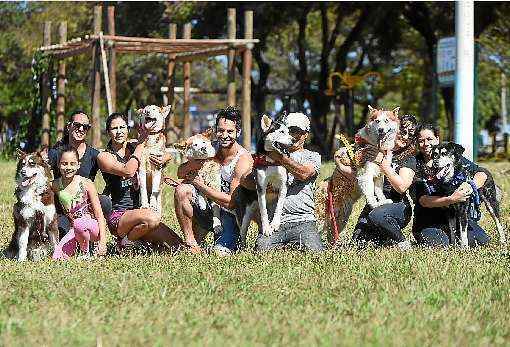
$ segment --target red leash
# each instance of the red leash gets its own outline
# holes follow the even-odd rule
[[[334,209],[334,205],[333,198],[332,189],[331,185],[332,183],[331,179],[328,183],[327,190],[327,208],[333,229],[332,231],[333,237],[331,244],[334,246],[337,242],[339,238],[339,232],[338,227],[335,216]]]

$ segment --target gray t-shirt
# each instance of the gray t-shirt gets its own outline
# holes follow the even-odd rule
[[[321,164],[321,157],[319,153],[305,149],[303,150],[290,153],[290,158],[301,165],[313,165],[316,171],[315,175],[305,181],[301,181],[297,179],[290,173],[288,173],[288,190],[283,209],[281,224],[311,221],[316,221],[314,212],[315,210],[314,202],[315,182],[320,172]],[[268,206],[270,219],[272,219],[275,206]]]

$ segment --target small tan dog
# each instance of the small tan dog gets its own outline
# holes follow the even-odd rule
[[[211,128],[204,132],[194,135],[179,143],[174,144],[174,148],[178,150],[188,159],[205,160],[200,170],[197,172],[190,173],[190,177],[196,175],[201,178],[206,185],[219,191],[221,183],[220,172],[220,164],[213,159],[216,155],[216,150],[212,144],[214,132],[212,128]],[[212,201],[213,219],[213,229],[215,234],[220,234],[222,231],[222,226],[220,218],[220,206]],[[196,204],[201,210],[205,210],[207,207],[207,198],[197,191],[196,200],[197,198]]]
[[[164,132],[166,118],[170,112],[171,106],[160,107],[154,105],[150,105],[136,111],[141,118],[140,123],[147,133],[147,137],[144,142],[145,149],[140,160],[140,164],[138,173],[140,186],[140,200],[142,208],[150,208],[160,215],[162,211],[161,192],[161,184],[162,168],[152,163],[149,158],[151,154],[162,155],[165,151],[166,138]]]
[[[366,197],[368,206],[374,208],[393,201],[384,197],[383,190],[384,177],[378,165],[374,161],[379,151],[385,151],[393,149],[397,131],[399,126],[398,115],[399,108],[389,111],[372,108],[369,104],[369,122],[356,134],[355,145],[351,146],[346,139],[338,136],[345,145],[335,153],[335,170],[329,179],[320,183],[316,192],[316,215],[319,226],[323,226],[329,236],[331,230],[331,240],[334,245],[338,241],[339,235],[345,228],[355,202],[361,197],[362,193]],[[341,165],[352,167],[357,180],[354,180],[339,169]]]

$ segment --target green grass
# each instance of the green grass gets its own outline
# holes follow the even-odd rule
[[[499,247],[492,223],[485,217],[482,223],[494,238],[491,247],[475,251],[414,250],[406,254],[390,249],[361,251],[347,250],[340,252],[328,251],[321,255],[307,254],[291,251],[260,254],[244,252],[228,258],[190,254],[113,257],[90,261],[19,263],[0,259],[0,345],[175,345],[499,345],[508,345],[510,341],[510,297],[509,254]],[[0,163],[0,245],[6,245],[12,232],[11,206],[13,202],[13,185],[14,163]],[[165,193],[165,221],[178,230],[172,207],[171,189],[167,187]],[[510,179],[497,174],[507,168],[508,164],[490,164],[505,192],[510,192]],[[504,223],[507,223],[510,205],[506,195],[503,203]],[[330,164],[325,166],[323,176],[333,169]],[[250,239],[253,244],[254,233],[252,229]],[[358,205],[354,218],[360,213]]]

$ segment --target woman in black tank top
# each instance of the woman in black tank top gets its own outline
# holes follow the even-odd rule
[[[119,246],[123,247],[133,241],[140,239],[158,244],[165,243],[172,247],[178,247],[183,244],[181,238],[167,226],[160,221],[160,217],[152,209],[139,209],[139,192],[136,175],[139,163],[142,147],[128,141],[128,129],[125,115],[118,113],[113,113],[106,119],[106,128],[110,137],[107,150],[98,155],[98,165],[101,170],[112,199],[112,211],[107,217],[108,225],[111,233],[118,238]]]

